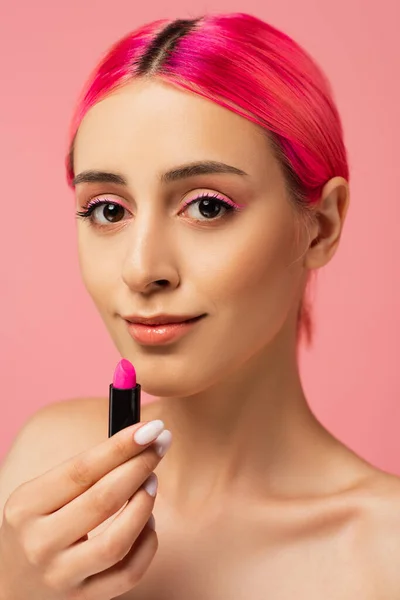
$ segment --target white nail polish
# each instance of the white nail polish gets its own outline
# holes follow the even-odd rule
[[[158,484],[158,480],[157,476],[153,473],[147,478],[143,485],[144,488],[150,496],[155,497],[157,492]]]
[[[155,440],[164,429],[165,426],[162,420],[153,420],[139,428],[135,433],[133,437],[136,443],[140,445],[145,445]]]
[[[171,444],[172,440],[172,435],[169,430],[165,430],[159,435],[154,442],[154,444],[157,454],[161,457],[163,457],[169,448]]]

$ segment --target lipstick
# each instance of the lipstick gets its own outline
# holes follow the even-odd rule
[[[117,365],[115,370],[112,384],[109,387],[109,414],[108,437],[110,437],[122,429],[134,424],[140,421],[140,406],[141,386],[136,381],[136,373],[132,364],[127,359],[122,359]]]
[[[127,323],[128,332],[137,343],[144,345],[160,345],[169,343],[177,340],[187,333],[191,329],[205,316],[201,314],[201,316],[188,319],[178,322],[173,321],[169,322],[163,322],[156,324],[137,321],[126,321]]]

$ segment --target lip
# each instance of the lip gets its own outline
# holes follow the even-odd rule
[[[125,320],[131,323],[135,323],[147,325],[160,325],[180,323],[199,318],[203,315],[176,315],[160,314],[152,317],[143,317],[136,315],[125,317],[124,316]]]
[[[135,341],[142,345],[161,345],[171,343],[182,337],[192,329],[206,315],[202,314],[195,317],[188,316],[166,315],[160,315],[153,317],[130,317],[125,319],[128,331]]]

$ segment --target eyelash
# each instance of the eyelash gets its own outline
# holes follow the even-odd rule
[[[194,204],[206,199],[218,201],[219,204],[228,212],[235,212],[241,210],[242,207],[230,201],[221,199],[218,194],[205,193],[188,202],[183,206],[183,210]],[[99,206],[112,204],[114,205],[121,206],[124,210],[128,210],[117,202],[107,200],[93,199],[84,207],[82,211],[76,211],[76,217],[84,219],[89,219],[93,225],[94,224],[92,214]],[[217,217],[208,219],[204,219],[205,221],[209,220],[210,221],[221,219],[221,217]],[[106,225],[97,225],[97,227],[109,227]]]

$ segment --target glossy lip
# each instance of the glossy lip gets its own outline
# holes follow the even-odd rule
[[[182,323],[190,320],[197,319],[205,315],[175,315],[161,314],[150,317],[142,317],[138,315],[129,316],[127,317],[122,317],[127,321],[134,324],[140,324],[152,326],[169,324]]]
[[[142,345],[150,345],[152,346],[170,344],[183,336],[199,322],[205,315],[201,315],[197,317],[191,317],[183,321],[179,321],[162,323],[159,322],[161,316],[156,317],[158,321],[155,325],[148,322],[154,320],[154,318],[150,318],[139,321],[133,322],[126,320],[128,332],[136,342]],[[171,315],[167,318],[171,319]]]

